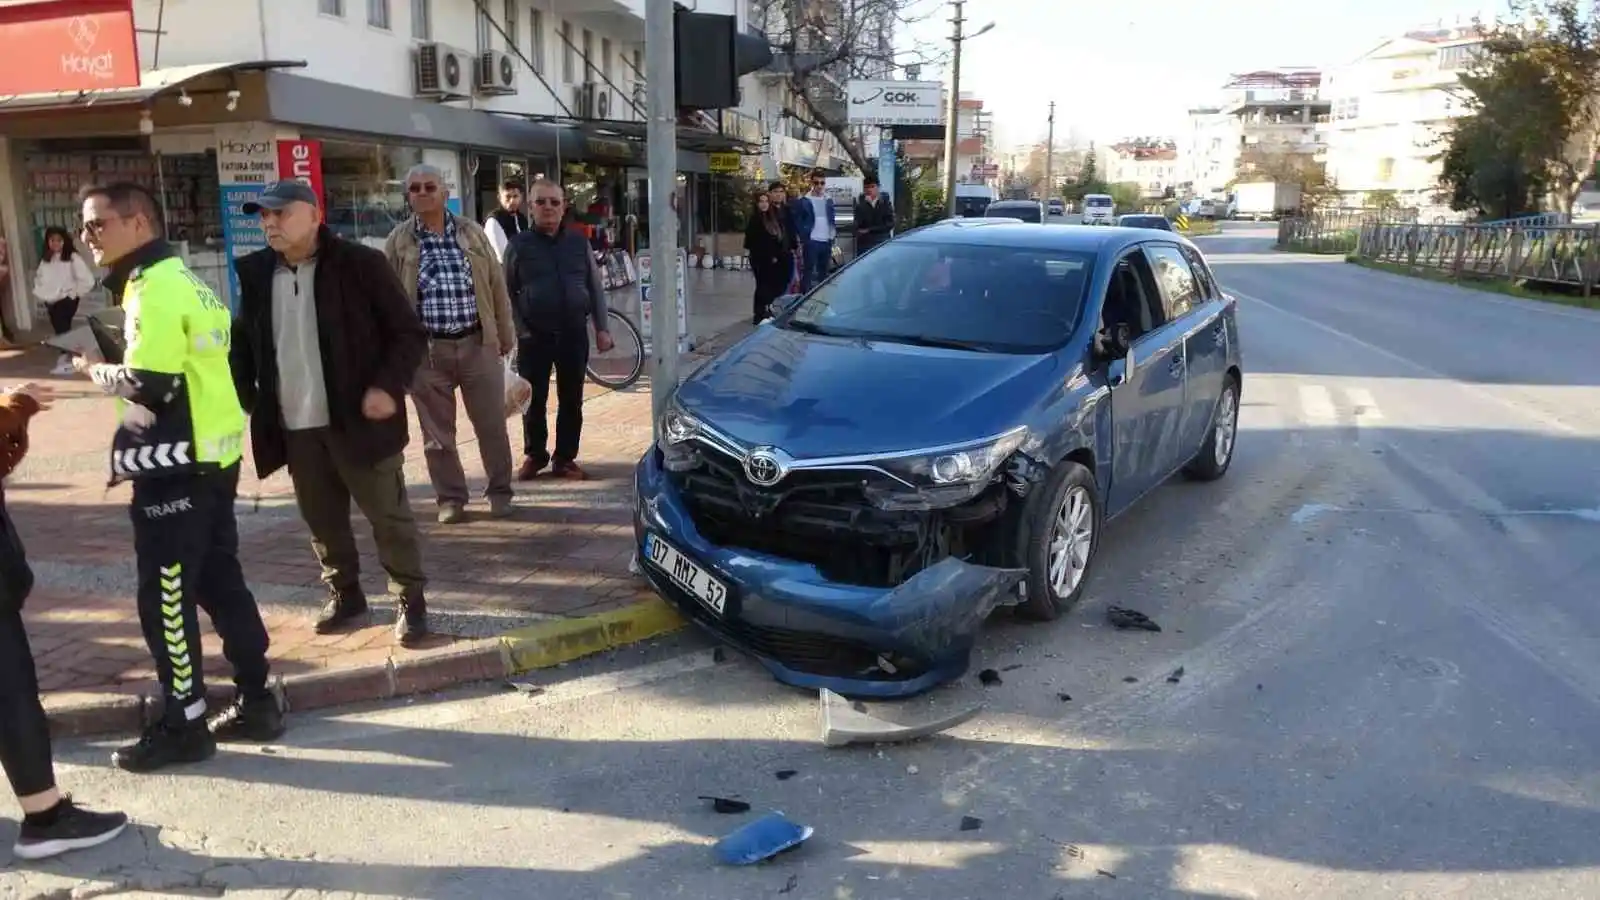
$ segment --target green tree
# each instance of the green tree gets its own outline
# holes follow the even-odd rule
[[[1600,146],[1600,19],[1591,0],[1513,0],[1509,17],[1489,27],[1478,58],[1460,78],[1470,113],[1456,121],[1441,140],[1441,185],[1453,208],[1477,211],[1491,218],[1510,217],[1539,210],[1547,194],[1561,211],[1570,211],[1580,183],[1588,175]]]
[[[1077,181],[1083,185],[1096,185],[1100,184],[1095,150],[1091,147],[1085,154]],[[1089,194],[1097,191],[1084,191]]]
[[[1383,189],[1366,192],[1365,205],[1379,209],[1391,209],[1398,208],[1400,204],[1397,194],[1394,190]]]

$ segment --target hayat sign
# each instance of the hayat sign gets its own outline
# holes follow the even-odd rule
[[[313,140],[278,140],[278,167],[283,179],[300,181],[311,189],[319,199],[319,210],[325,206],[320,142]]]
[[[221,185],[263,185],[279,179],[279,153],[276,127],[267,123],[241,123],[216,127],[218,172]]]
[[[39,0],[12,5],[0,5],[0,95],[107,90],[139,86],[140,76],[131,0]]]
[[[851,80],[847,86],[848,123],[854,125],[896,126],[901,125],[938,125],[944,122],[943,85],[937,82],[881,81]]]

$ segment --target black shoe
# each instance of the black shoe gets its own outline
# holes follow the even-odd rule
[[[48,813],[50,820],[48,824],[38,824],[24,817],[14,849],[14,856],[27,860],[38,860],[56,856],[70,851],[89,848],[108,842],[120,834],[128,824],[128,816],[119,812],[101,813],[88,810],[74,805],[70,796],[64,795],[57,807]]]
[[[427,623],[425,602],[420,598],[413,600],[402,598],[398,602],[395,638],[402,647],[411,648],[423,641],[429,634]]]
[[[352,630],[362,627],[367,623],[369,608],[366,598],[362,592],[330,590],[328,600],[314,624],[314,630],[319,634],[329,634]]]
[[[197,763],[211,758],[216,753],[216,741],[203,722],[199,721],[175,728],[163,721],[147,727],[138,742],[117,749],[113,755],[113,764],[126,771],[138,773],[152,772],[174,764]]]
[[[285,719],[276,696],[269,692],[247,697],[240,695],[227,707],[208,720],[209,730],[217,741],[268,743],[280,737],[286,732]]]

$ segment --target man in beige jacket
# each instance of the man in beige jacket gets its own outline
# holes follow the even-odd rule
[[[488,483],[486,493],[492,517],[504,517],[513,513],[513,462],[507,426],[503,361],[515,347],[515,330],[503,269],[482,227],[447,211],[447,190],[441,171],[430,165],[417,165],[407,175],[406,184],[413,216],[396,227],[386,240],[385,253],[411,297],[429,335],[428,351],[411,388],[424,440],[424,453],[439,508],[440,524],[462,521],[469,493],[456,442],[456,392],[458,388],[476,436]]]

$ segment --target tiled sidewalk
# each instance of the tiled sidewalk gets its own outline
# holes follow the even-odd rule
[[[435,641],[412,652],[392,645],[385,581],[364,518],[355,513],[365,584],[378,612],[373,626],[351,635],[318,636],[309,619],[325,598],[317,566],[285,472],[259,482],[246,462],[238,506],[242,559],[272,635],[271,659],[294,708],[376,699],[552,664],[672,629],[678,622],[641,581],[630,575],[632,468],[651,440],[649,379],[622,393],[587,384],[581,461],[592,477],[577,483],[546,479],[517,485],[517,514],[506,520],[490,520],[481,501],[469,505],[467,522],[438,526],[414,417],[406,471],[423,536]],[[49,364],[48,355],[37,350],[0,358],[0,384],[34,381],[57,389],[56,404],[32,423],[30,456],[6,486],[6,498],[39,579],[25,613],[46,702],[58,727],[68,734],[127,729],[136,726],[146,694],[154,693],[153,670],[136,619],[127,486],[105,490],[105,445],[114,425],[113,405],[81,381],[38,376]],[[217,639],[205,623],[206,671],[214,690],[227,690],[230,676]],[[461,410],[462,459],[475,490],[484,484],[475,440]],[[521,452],[520,426],[512,421],[513,452]],[[727,336],[705,342],[708,351],[727,344]]]

